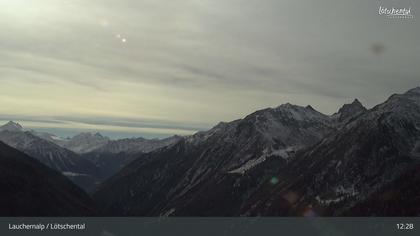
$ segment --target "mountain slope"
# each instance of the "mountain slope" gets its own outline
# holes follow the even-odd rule
[[[380,188],[380,189],[366,199],[357,203],[352,207],[344,212],[343,215],[348,216],[391,216],[395,217],[402,216],[409,216],[416,217],[420,216],[420,164],[418,164],[411,170],[402,174],[402,176]]]
[[[297,155],[294,161],[288,167],[278,174],[278,178],[282,180],[274,187],[265,186],[259,190],[264,195],[249,202],[246,214],[255,215],[288,215],[293,214],[302,215],[309,210],[318,215],[353,215],[372,215],[379,214],[394,215],[398,212],[382,211],[378,208],[371,210],[367,207],[351,210],[356,205],[367,200],[380,193],[385,186],[391,185],[407,172],[411,172],[419,164],[420,158],[419,146],[420,142],[420,88],[416,88],[404,94],[391,96],[386,102],[373,108],[347,124],[340,130],[327,136],[324,140],[313,147]],[[284,197],[291,194],[295,195],[295,201],[287,206],[273,206],[275,203],[288,200]],[[400,209],[400,214],[404,214],[406,209]],[[410,187],[414,189],[418,187],[414,185]]]
[[[95,214],[92,201],[83,191],[66,178],[57,172],[47,167],[30,157],[0,142],[0,186],[2,186],[0,197],[0,215],[4,216],[89,216]]]
[[[97,180],[98,183],[100,183],[112,176],[122,169],[124,167],[134,160],[142,157],[144,155],[141,153],[127,153],[123,152],[119,153],[101,153],[91,152],[89,153],[81,154],[81,158],[88,160],[96,166],[96,168],[100,170],[100,175]]]
[[[110,140],[104,145],[91,151],[91,153],[107,153],[112,154],[125,153],[129,154],[142,153],[147,153],[163,147],[171,145],[182,139],[182,136],[173,136],[163,139],[156,139],[134,138],[130,138],[115,140]]]
[[[314,144],[334,129],[329,123],[329,118],[310,107],[302,107],[286,104],[276,108],[258,111],[242,119],[227,123],[221,123],[207,132],[200,132],[179,142],[172,146],[148,154],[132,163],[108,181],[102,185],[99,191],[95,193],[95,198],[105,210],[106,214],[115,215],[159,215],[167,213],[187,215],[200,215],[224,212],[229,215],[241,204],[237,199],[231,198],[220,203],[220,205],[208,206],[207,210],[212,209],[213,212],[206,212],[200,208],[190,208],[192,211],[173,210],[179,206],[193,205],[195,196],[208,186],[212,185],[211,181],[221,181],[227,176],[234,178],[244,175],[257,166],[263,165],[268,158],[275,158],[280,166],[286,164],[296,151],[306,146]],[[257,184],[253,188],[243,189],[242,195],[257,188]]]
[[[155,151],[132,163],[102,185],[94,196],[107,215],[130,215],[227,216],[250,215],[302,216],[317,215],[333,216],[348,215],[419,215],[418,209],[383,208],[384,204],[401,200],[406,208],[410,204],[418,203],[418,199],[409,197],[409,193],[416,193],[418,180],[416,171],[420,161],[420,87],[403,94],[391,96],[387,101],[367,111],[356,99],[352,104],[345,105],[337,114],[326,116],[317,112],[310,107],[300,107],[286,104],[277,108],[258,111],[241,120],[220,124],[206,132],[200,132],[177,143],[173,146]],[[393,188],[401,191],[379,201],[374,203],[375,196],[388,196]]]
[[[103,174],[101,180],[103,180],[113,175],[123,168],[126,165],[132,161],[143,156],[143,154],[149,152],[154,151],[163,147],[171,146],[183,138],[179,136],[173,136],[168,138],[162,139],[126,138],[128,139],[113,140],[109,140],[108,143],[90,152],[82,154],[81,156],[95,164],[99,168]]]
[[[7,129],[1,129],[4,131],[0,131],[0,140],[8,145],[13,147],[40,161],[42,163],[64,174],[80,186],[87,190],[90,190],[94,188],[97,176],[100,176],[100,172],[94,164],[72,152],[53,143],[35,136],[30,131],[17,130],[11,131]]]
[[[53,134],[31,131],[32,134],[49,142],[54,143],[64,149],[70,150],[79,156],[86,162],[90,162],[99,170],[91,172],[95,178],[90,185],[85,187],[90,191],[97,185],[92,183],[99,183],[113,175],[130,162],[137,158],[141,157],[143,153],[147,153],[166,146],[172,145],[181,139],[180,135],[162,139],[128,138],[125,139],[113,140],[99,133],[91,133],[87,132],[78,134],[71,138],[60,138]],[[87,175],[78,175],[78,172],[66,171],[66,173],[73,178],[78,177],[85,176]]]

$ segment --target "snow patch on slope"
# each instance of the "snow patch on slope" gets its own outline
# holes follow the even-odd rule
[[[338,203],[350,197],[355,197],[359,195],[360,193],[356,190],[354,186],[349,187],[345,188],[344,186],[340,185],[335,188],[334,191],[337,197],[333,198],[323,199],[318,195],[315,199],[322,205],[327,206],[331,204]]]
[[[246,162],[245,164],[238,168],[230,171],[227,173],[232,174],[245,174],[246,172],[247,171],[262,163],[266,161],[266,156],[264,155],[256,159],[253,159]]]
[[[89,176],[86,174],[71,172],[62,172],[63,175],[69,177],[85,176]]]
[[[264,149],[263,154],[259,157],[258,158],[249,160],[244,164],[238,168],[235,169],[228,172],[230,174],[244,174],[251,169],[262,163],[266,161],[268,157],[273,156],[280,157],[284,159],[288,159],[290,157],[289,153],[295,150],[295,147],[287,147],[289,148],[276,150]]]

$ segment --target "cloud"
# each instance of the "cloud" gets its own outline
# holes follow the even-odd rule
[[[326,113],[332,113],[343,103],[357,97],[371,107],[392,93],[401,92],[418,85],[420,74],[418,70],[420,33],[415,19],[390,22],[377,14],[378,2],[354,1],[339,2],[331,0],[307,2],[265,0],[261,1],[239,0],[224,1],[210,0],[102,0],[82,1],[46,0],[41,2],[33,0],[0,1],[0,84],[0,114],[11,114],[18,116],[58,117],[112,123],[119,117],[123,119],[156,120],[174,128],[199,123],[210,124],[237,119],[257,109],[288,102],[304,105],[309,103]],[[419,2],[403,0],[397,4],[420,10]],[[383,0],[380,4],[390,4],[389,0]]]

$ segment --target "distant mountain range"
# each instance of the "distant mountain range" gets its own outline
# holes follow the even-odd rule
[[[419,205],[420,199],[411,193],[419,193],[420,135],[420,88],[415,88],[404,94],[393,94],[386,102],[368,110],[357,100],[342,107],[336,114],[329,116],[319,113],[310,106],[304,107],[287,104],[274,108],[260,110],[240,120],[219,124],[212,129],[183,139],[174,145],[149,153],[131,163],[100,186],[94,197],[105,215],[136,216],[296,216],[322,215],[326,216],[359,215],[367,216],[372,215],[420,215],[419,208],[410,205]],[[386,205],[395,202],[404,207]]]
[[[62,138],[53,134],[38,132],[31,130],[26,130],[19,124],[11,121],[0,127],[0,140],[6,144],[17,149],[38,160],[42,163],[60,172],[88,192],[92,192],[98,184],[108,177],[114,174],[126,164],[145,153],[162,147],[178,140],[180,137],[174,137],[161,140],[157,139],[150,140],[141,138],[137,138],[117,140],[113,140],[98,133],[82,133],[70,138]]]
[[[0,180],[7,188],[0,204],[15,197],[9,206],[0,206],[8,210],[4,215],[35,215],[38,210],[40,215],[162,216],[420,216],[420,86],[402,94],[394,94],[387,101],[367,110],[357,99],[341,108],[333,115],[322,114],[310,106],[299,106],[288,104],[257,111],[241,119],[226,123],[222,122],[211,129],[186,137],[174,136],[166,139],[154,140],[139,138],[113,140],[98,133],[83,133],[70,138],[61,138],[51,134],[26,130],[19,124],[12,122],[0,127],[0,140],[10,146],[0,143]],[[14,212],[12,207],[20,201],[32,201],[30,195],[36,196],[38,206],[51,200],[53,206],[63,201],[68,203],[56,209],[44,209],[32,208],[28,212],[18,206]],[[67,180],[64,175],[91,193],[92,199]]]
[[[38,160],[42,163],[60,172],[65,175],[81,187],[89,191],[94,188],[96,180],[100,175],[100,170],[91,162],[81,157],[77,154],[54,143],[40,137],[35,132],[25,131],[21,125],[13,122],[10,122],[0,128],[0,141],[23,152],[28,155]]]

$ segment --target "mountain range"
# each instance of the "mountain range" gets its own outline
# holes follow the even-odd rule
[[[229,122],[222,122],[207,131],[202,131],[190,136],[175,136],[164,139],[152,139],[137,138],[113,140],[98,133],[83,133],[70,138],[61,138],[52,134],[26,130],[19,124],[12,122],[0,127],[0,140],[10,146],[0,143],[0,162],[5,170],[1,179],[8,187],[5,197],[26,200],[25,192],[39,197],[37,201],[57,201],[62,198],[69,202],[65,209],[43,211],[40,215],[157,216],[420,216],[420,101],[420,86],[401,94],[394,94],[383,103],[367,110],[357,99],[343,106],[333,115],[325,115],[310,106],[286,104],[257,111],[243,118]],[[4,206],[9,215],[20,215],[20,207],[13,213],[12,208],[16,201],[10,206]],[[66,177],[90,193],[90,197],[70,182]],[[39,187],[32,189],[29,178]],[[54,192],[47,196],[41,194],[47,192]],[[41,185],[48,182],[51,188]],[[88,177],[81,181],[79,176]],[[32,215],[32,211],[22,215]]]
[[[260,110],[242,119],[219,124],[210,130],[186,137],[174,145],[147,154],[131,163],[100,186],[93,196],[105,215],[138,216],[302,216],[317,215],[329,216],[356,215],[420,215],[418,208],[410,209],[408,203],[418,205],[419,198],[410,194],[419,192],[418,174],[420,155],[420,88],[415,88],[404,94],[394,94],[385,102],[370,109],[364,108],[358,100],[344,106],[335,114],[328,116],[316,111],[310,106],[304,107],[287,104],[274,108]],[[389,207],[387,203],[398,201],[409,208]],[[403,186],[395,184],[405,181]]]
[[[51,168],[57,170],[88,192],[92,192],[103,180],[117,172],[126,164],[145,153],[152,151],[176,141],[177,136],[165,139],[153,139],[153,140],[134,138],[130,139],[114,140],[103,136],[99,133],[82,133],[70,138],[63,138],[49,133],[37,132],[33,130],[27,130],[18,123],[11,121],[0,127],[0,141],[25,153]]]
[[[97,178],[100,174],[100,170],[91,162],[81,157],[75,153],[43,138],[37,136],[35,132],[25,131],[21,125],[13,122],[10,122],[0,128],[0,141],[23,152],[28,155],[38,160],[42,163],[60,172],[72,180],[78,185],[87,190],[91,190],[94,186]]]

